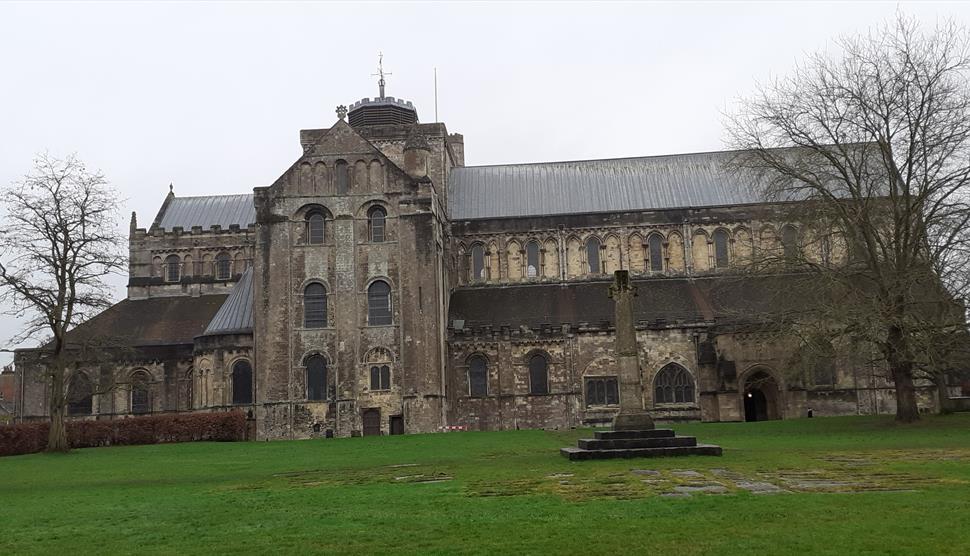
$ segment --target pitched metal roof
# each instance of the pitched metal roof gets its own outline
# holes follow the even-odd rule
[[[218,225],[225,229],[232,225],[238,225],[241,229],[255,223],[255,211],[252,194],[234,195],[205,196],[193,197],[171,197],[166,206],[159,222],[159,227],[166,230],[170,230],[175,227],[180,227],[187,231],[194,226],[200,226],[206,230],[214,225]]]
[[[242,276],[218,311],[209,323],[202,335],[213,335],[243,333],[252,332],[253,328],[253,272],[251,267],[243,272]]]
[[[454,168],[450,173],[448,194],[449,216],[453,220],[663,209],[755,203],[760,201],[754,190],[744,184],[725,165],[737,152],[717,152],[631,158]]]

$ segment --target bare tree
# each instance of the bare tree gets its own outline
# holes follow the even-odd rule
[[[735,160],[768,201],[776,201],[784,219],[799,223],[797,234],[782,234],[777,250],[763,249],[759,265],[795,269],[808,279],[799,282],[807,302],[783,319],[790,328],[813,328],[812,334],[875,346],[896,389],[897,421],[910,422],[919,418],[914,380],[925,377],[940,381],[953,367],[954,356],[968,344],[964,301],[970,279],[970,106],[968,34],[954,23],[944,23],[927,32],[915,21],[902,15],[868,35],[838,39],[834,51],[812,55],[789,76],[763,84],[755,95],[740,101],[738,110],[728,117],[731,141],[742,152]]]
[[[64,418],[69,401],[66,374],[71,365],[68,356],[69,332],[76,326],[111,304],[106,278],[110,274],[121,269],[125,261],[121,253],[124,238],[116,228],[119,198],[100,172],[89,172],[83,163],[73,155],[61,160],[45,154],[36,158],[33,169],[23,180],[4,189],[1,203],[5,213],[0,232],[0,300],[9,308],[7,313],[26,319],[24,328],[14,341],[18,343],[30,339],[45,340],[45,372],[49,381],[49,410],[51,422],[48,451],[64,451],[68,449]]]

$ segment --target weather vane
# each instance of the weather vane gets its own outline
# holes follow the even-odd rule
[[[382,52],[379,52],[379,56],[378,73],[371,75],[374,76],[379,76],[379,86],[380,98],[385,98],[385,81],[384,77],[387,75],[393,75],[390,73],[385,73],[382,66],[382,60],[383,56]]]

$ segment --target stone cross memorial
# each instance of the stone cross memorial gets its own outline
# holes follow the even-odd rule
[[[614,280],[608,293],[614,301],[615,332],[615,356],[619,386],[619,410],[613,421],[612,431],[594,431],[594,439],[579,439],[577,448],[569,447],[560,449],[562,454],[572,460],[689,455],[721,455],[722,451],[719,446],[697,444],[696,438],[676,436],[672,429],[656,429],[652,418],[645,408],[634,316],[633,301],[636,296],[636,287],[631,283],[628,270],[619,270],[614,273]]]
[[[644,409],[639,353],[634,322],[633,301],[637,294],[635,286],[631,283],[628,270],[617,270],[614,275],[614,281],[610,288],[610,297],[614,300],[615,334],[615,359],[617,363],[619,390],[619,403],[620,409],[613,422],[613,430],[619,431],[634,430],[649,430],[654,429],[653,419]]]

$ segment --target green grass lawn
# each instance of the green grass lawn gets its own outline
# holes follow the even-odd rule
[[[34,455],[0,458],[0,554],[308,552],[375,553],[557,553],[780,554],[970,554],[970,414],[926,418],[916,425],[896,426],[890,417],[852,417],[755,423],[678,425],[675,430],[724,447],[724,456],[570,463],[557,452],[589,431],[465,433],[262,443],[204,443],[77,450],[67,455]],[[719,484],[726,494],[683,494],[683,486]],[[787,492],[757,495],[739,486],[749,482],[768,484]]]

